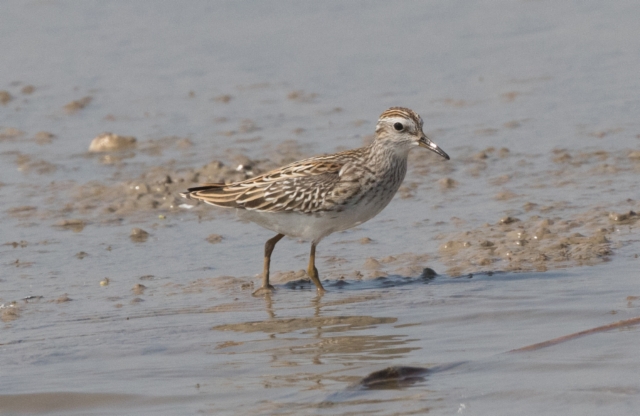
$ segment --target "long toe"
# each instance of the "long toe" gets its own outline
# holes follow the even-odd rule
[[[276,289],[271,285],[266,285],[268,286],[264,286],[258,289],[251,294],[254,296],[262,296],[264,295],[273,293]]]

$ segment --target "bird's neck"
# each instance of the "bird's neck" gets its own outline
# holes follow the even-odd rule
[[[367,147],[367,157],[370,162],[368,165],[375,168],[379,174],[385,175],[388,171],[404,172],[406,171],[408,155],[408,150],[400,149],[396,146],[392,146],[388,142],[376,140]],[[405,177],[403,173],[401,177]]]
[[[379,162],[387,161],[390,164],[406,163],[408,157],[409,149],[400,148],[392,143],[382,140],[374,140],[368,147],[368,157]]]

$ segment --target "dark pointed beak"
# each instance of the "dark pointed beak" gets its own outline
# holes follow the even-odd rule
[[[422,136],[418,142],[419,146],[422,147],[426,148],[441,156],[447,160],[450,160],[450,157],[437,145],[425,136]]]

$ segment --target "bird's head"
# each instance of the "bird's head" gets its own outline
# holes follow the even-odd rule
[[[401,107],[391,107],[380,115],[376,128],[376,142],[383,142],[387,145],[392,145],[398,152],[406,154],[413,148],[417,146],[424,147],[449,160],[449,156],[439,147],[426,136],[422,130],[423,126],[423,122],[420,116],[410,109]]]

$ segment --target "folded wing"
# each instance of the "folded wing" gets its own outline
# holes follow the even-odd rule
[[[304,160],[244,181],[228,184],[208,184],[190,189],[181,196],[194,199],[218,206],[270,212],[296,212],[311,213],[323,211],[341,210],[343,205],[359,190],[359,183],[354,176],[350,158],[316,158]],[[343,173],[349,171],[348,176]]]

